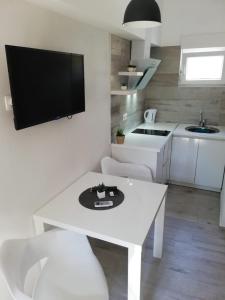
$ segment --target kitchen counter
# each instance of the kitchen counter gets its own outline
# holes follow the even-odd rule
[[[154,181],[160,183],[166,183],[169,177],[169,170],[171,150],[173,132],[178,125],[174,123],[155,123],[153,124],[143,123],[126,134],[125,143],[121,145],[117,144],[112,144],[112,157],[117,160],[123,162],[127,162],[145,165],[150,168],[153,176]],[[143,129],[154,130],[169,131],[170,133],[166,136],[151,135],[136,133],[138,134],[132,133],[133,130],[138,128]]]
[[[198,138],[202,139],[219,140],[225,140],[225,126],[212,126],[208,125],[208,127],[214,127],[219,129],[221,131],[217,133],[208,134],[210,133],[195,133],[185,130],[185,128],[189,126],[193,126],[193,124],[180,124],[173,132],[173,136],[180,137]]]
[[[165,183],[169,180],[173,183],[195,187],[207,190],[220,192],[223,179],[225,160],[225,126],[212,126],[219,129],[220,132],[211,134],[207,133],[195,133],[187,131],[185,128],[189,126],[193,126],[193,124],[160,123],[150,124],[145,123],[140,125],[135,129],[140,128],[144,129],[170,131],[169,136],[160,136],[140,134],[135,134],[129,131],[126,136],[124,145],[112,144],[112,157],[119,161],[140,164],[148,166],[152,172],[154,181],[160,183]]]
[[[137,127],[134,129],[139,128],[157,130],[163,130],[170,131],[170,134],[167,136],[157,136],[153,135],[137,134],[130,132],[126,135],[125,141],[123,145],[119,145],[115,144],[115,146],[122,147],[137,148],[144,148],[153,151],[158,152],[162,151],[161,150],[164,146],[173,133],[178,124],[174,123],[156,123],[152,124],[144,123],[142,124],[141,124]]]

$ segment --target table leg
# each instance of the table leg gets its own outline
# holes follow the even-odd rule
[[[160,207],[155,219],[154,234],[154,241],[153,256],[156,258],[160,258],[162,257],[163,247],[163,239],[164,225],[165,211],[165,207],[166,195]]]
[[[141,262],[142,248],[141,246],[133,245],[128,248],[128,300],[141,300]]]

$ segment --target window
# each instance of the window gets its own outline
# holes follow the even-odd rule
[[[195,57],[188,57],[186,63],[186,81],[207,80],[221,80],[223,71],[224,56],[206,56],[204,57],[199,56]]]
[[[189,85],[225,85],[225,48],[207,48],[205,49],[182,49],[181,61],[180,80],[180,84]]]

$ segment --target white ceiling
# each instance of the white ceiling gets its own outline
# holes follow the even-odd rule
[[[92,25],[106,30],[112,33],[117,34],[126,38],[145,39],[145,32],[143,29],[129,30],[129,31],[122,26],[123,15],[126,7],[131,0],[27,0],[27,1],[46,8],[78,20]]]
[[[155,29],[151,29],[151,40],[153,44],[165,46],[179,45],[183,36],[189,35],[224,32],[225,0],[157,0],[161,10],[163,23],[159,30]],[[146,39],[146,31],[139,29],[127,31],[122,25],[123,16],[126,8],[130,0],[23,0],[38,5],[88,24],[92,25],[125,38],[132,39]]]

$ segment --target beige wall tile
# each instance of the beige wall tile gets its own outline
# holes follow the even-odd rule
[[[116,132],[119,127],[124,128],[125,132],[143,122],[144,104],[144,92],[138,92],[136,96],[111,96],[111,115],[112,141],[114,141]],[[128,77],[119,77],[118,74],[119,71],[126,70],[128,65],[130,62],[131,44],[128,40],[112,35],[111,38],[112,55],[111,56],[111,89],[120,89],[121,83],[128,83]],[[123,114],[127,113],[127,120],[123,122]]]
[[[207,119],[208,124],[221,125],[225,125],[225,87],[184,87],[178,86],[180,54],[180,47],[156,47],[152,49],[152,57],[161,59],[162,62],[157,72],[151,81],[150,81],[145,93],[145,108],[158,108],[157,121],[165,122],[196,123],[199,121],[199,112],[202,110],[206,119]]]

